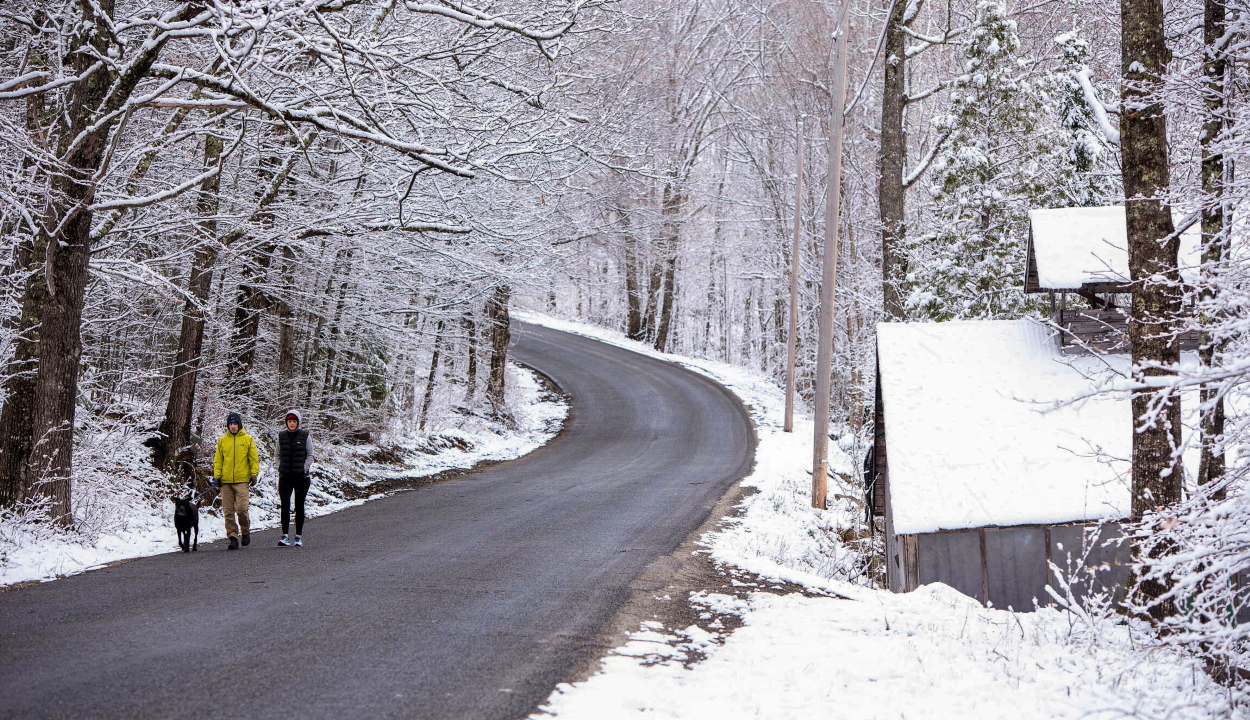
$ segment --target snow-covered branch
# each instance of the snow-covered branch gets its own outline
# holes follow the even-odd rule
[[[902,26],[903,31],[911,37],[918,40],[917,44],[909,46],[905,51],[907,57],[911,58],[919,55],[930,48],[947,44],[952,40],[966,32],[966,28],[957,28],[945,31],[939,36],[925,36],[915,32],[906,26]]]
[[[292,108],[279,103],[266,101],[257,94],[235,84],[229,80],[181,67],[161,64],[154,64],[151,73],[158,77],[178,79],[231,96],[277,119],[288,122],[305,123],[326,131],[393,149],[409,155],[423,163],[448,173],[465,177],[474,177],[473,171],[440,159],[449,154],[447,149],[427,146],[420,143],[404,141],[387,135],[383,130],[332,105],[325,105],[306,110]]]
[[[123,198],[97,203],[87,207],[91,211],[112,210],[119,209],[144,207],[176,197],[220,173],[221,167],[217,165],[201,174],[188,180],[181,184],[163,191],[139,198]]]
[[[1108,109],[1099,99],[1091,80],[1091,72],[1088,67],[1083,67],[1072,75],[1080,83],[1086,102],[1100,129],[1104,139],[1108,144],[1118,147],[1120,143],[1120,133],[1112,125],[1108,116]]]
[[[461,225],[455,225],[444,223],[432,223],[410,222],[402,225],[390,222],[365,223],[364,227],[369,230],[381,231],[386,230],[397,230],[407,232],[432,232],[454,234],[466,234],[473,232],[471,228]]]
[[[466,4],[445,0],[442,4],[406,2],[404,6],[412,12],[438,15],[483,29],[501,29],[537,41],[554,40],[565,34],[575,23],[575,19],[569,18],[558,22],[555,27],[547,30],[536,30],[487,13]]]
[[[903,182],[904,188],[908,188],[923,176],[937,154],[952,134],[948,131],[939,137],[914,169],[905,175]]]
[[[83,81],[104,67],[103,61],[97,61],[81,74],[77,76],[59,78],[43,85],[15,90],[11,90],[7,88],[18,87],[28,81],[48,76],[47,72],[35,72],[11,79],[0,85],[4,90],[0,92],[0,100],[11,100],[48,92],[56,89]]]

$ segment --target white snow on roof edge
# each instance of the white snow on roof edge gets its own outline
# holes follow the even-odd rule
[[[1073,290],[1089,283],[1129,281],[1127,230],[1124,206],[1078,207],[1029,210],[1030,224],[1039,285],[1044,289]],[[1179,260],[1182,277],[1188,282],[1195,282],[1201,258],[1201,238],[1199,226],[1195,224],[1181,234]],[[1173,212],[1174,222],[1179,224],[1184,213]]]
[[[1125,518],[1131,505],[1127,475],[1131,446],[1131,411],[1127,399],[1100,395],[1066,407],[1053,408],[1054,402],[1073,399],[1094,387],[1085,375],[1097,375],[1105,366],[1099,358],[1065,358],[1058,353],[1049,328],[1032,320],[878,324],[878,349],[885,417],[887,458],[894,533],[908,534],[977,527],[1074,522]]]

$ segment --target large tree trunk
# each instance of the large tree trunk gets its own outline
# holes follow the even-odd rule
[[[487,389],[487,397],[496,415],[502,416],[506,414],[505,392],[507,353],[510,340],[510,286],[502,285],[495,289],[487,303],[487,318],[490,325],[491,351]]]
[[[671,332],[675,291],[676,268],[680,237],[680,214],[683,208],[684,198],[682,190],[670,184],[664,188],[662,214],[664,219],[663,226],[664,235],[660,243],[662,251],[663,273],[658,321],[656,327],[654,347],[658,350],[666,353]]]
[[[665,249],[663,239],[653,239],[651,243],[652,251],[646,298],[646,308],[643,318],[643,324],[639,331],[637,340],[649,339],[654,340],[654,333],[658,323],[658,315],[664,270],[664,259]]]
[[[624,268],[627,298],[627,325],[626,334],[629,339],[636,340],[642,340],[645,336],[643,327],[642,300],[639,284],[639,274],[637,252],[637,241],[629,225],[629,216],[621,209],[622,223],[625,227],[625,231],[623,235],[624,247]]]
[[[675,282],[677,258],[675,245],[669,245],[664,262],[664,269],[662,293],[654,347],[661,352],[667,352],[671,333],[673,310],[675,298]]]
[[[176,472],[185,479],[193,477],[194,456],[191,439],[194,398],[201,358],[205,323],[205,306],[210,295],[213,269],[218,254],[217,223],[220,177],[220,173],[201,183],[197,206],[201,242],[194,256],[187,282],[188,297],[184,303],[178,351],[173,370],[173,378],[164,418],[160,427],[162,438],[154,450],[152,463],[159,469]],[[208,134],[205,141],[204,166],[210,167],[221,162],[222,142],[215,134]]]
[[[1204,277],[1201,289],[1201,299],[1205,305],[1214,300],[1217,290],[1215,284],[1228,256],[1229,239],[1225,216],[1225,158],[1216,146],[1225,133],[1227,55],[1222,43],[1226,42],[1226,8],[1224,0],[1206,0],[1204,8],[1204,39],[1206,56],[1204,66],[1204,99],[1207,112],[1202,130],[1202,185],[1205,201],[1201,222]],[[1225,457],[1223,443],[1225,412],[1224,399],[1217,388],[1203,388],[1199,393],[1203,408],[1201,454],[1197,482],[1202,485],[1222,482],[1225,470]],[[1207,329],[1217,318],[1204,311],[1199,353],[1202,364],[1211,368],[1221,351],[1221,344]],[[1221,487],[1214,492],[1215,499],[1223,499],[1227,492]]]
[[[73,428],[81,347],[81,320],[90,256],[93,213],[87,209],[94,200],[94,178],[104,159],[108,139],[117,121],[95,122],[116,78],[103,71],[97,71],[71,88],[64,117],[68,122],[60,134],[58,151],[64,170],[52,178],[53,209],[44,228],[61,228],[52,238],[42,231],[35,250],[43,253],[42,282],[34,282],[40,327],[37,351],[37,372],[33,386],[33,397],[11,397],[10,402],[29,403],[31,440],[26,489],[50,500],[49,513],[65,526],[72,522],[70,473],[72,468]],[[76,74],[84,74],[93,62],[93,53],[106,54],[108,29],[90,5],[83,4],[83,35],[71,43],[70,64]],[[132,90],[140,75],[137,71],[121,81]],[[112,0],[98,2],[99,11],[112,15]],[[130,93],[120,86],[117,92],[124,98]],[[156,59],[153,51],[146,64]]]
[[[1139,381],[1156,381],[1173,375],[1180,356],[1176,333],[1181,306],[1177,261],[1179,244],[1167,202],[1170,181],[1166,126],[1163,110],[1155,95],[1161,88],[1160,78],[1171,56],[1165,43],[1161,0],[1121,0],[1122,44],[1122,96],[1121,141],[1128,236],[1130,275],[1136,286],[1129,329],[1135,378]],[[1132,520],[1140,521],[1147,512],[1180,501],[1182,477],[1178,463],[1181,427],[1180,398],[1177,392],[1143,390],[1133,394]],[[1138,587],[1144,601],[1158,599],[1168,588],[1163,582],[1145,579]],[[1150,613],[1157,619],[1172,614],[1171,604],[1158,604]],[[1150,405],[1162,392],[1161,403],[1152,415]]]
[[[901,298],[901,285],[906,275],[905,238],[905,205],[904,168],[907,152],[907,142],[904,124],[904,110],[906,102],[906,56],[904,24],[906,8],[910,5],[904,0],[897,0],[887,21],[884,49],[886,60],[884,74],[879,155],[878,202],[880,219],[882,224],[883,284],[884,311],[888,319],[900,321],[906,317]]]
[[[19,315],[11,321],[17,333],[12,357],[6,367],[4,385],[6,401],[0,414],[0,506],[8,506],[21,499],[29,485],[27,463],[32,442],[31,431],[42,298],[44,283],[42,273],[30,272],[26,281]],[[14,251],[14,269],[31,270],[36,255],[46,254],[47,238],[41,233],[35,242],[21,242]]]
[[[74,416],[81,351],[81,320],[91,252],[93,212],[88,209],[94,199],[95,178],[105,160],[108,141],[120,118],[117,114],[164,47],[164,40],[147,45],[121,76],[99,69],[70,87],[65,107],[58,113],[59,131],[57,153],[63,169],[52,178],[50,207],[33,249],[32,259],[43,262],[42,272],[33,273],[23,300],[23,325],[29,308],[38,314],[39,332],[34,352],[37,368],[33,384],[17,383],[7,401],[17,408],[0,432],[6,441],[4,467],[28,465],[18,472],[17,495],[38,494],[49,500],[50,514],[63,525],[71,524],[71,484]],[[97,57],[105,56],[112,31],[105,18],[113,13],[114,0],[79,5],[83,14],[78,35],[65,42],[72,72],[82,77]],[[27,422],[30,443],[10,441],[14,434],[23,432],[14,422]],[[170,21],[177,22],[187,19],[191,9],[185,5]],[[48,236],[49,228],[57,228],[56,236]]]
[[[5,320],[6,329],[15,331],[14,353],[4,370],[4,394],[8,399],[0,412],[0,507],[10,506],[19,500],[26,485],[26,461],[29,456],[31,439],[30,431],[38,338],[41,277],[36,273],[30,274],[36,251],[35,241],[24,235],[15,243],[11,264],[7,270],[15,282],[26,275],[18,314]],[[32,137],[42,137],[45,106],[43,93],[29,96],[26,105],[26,128]],[[33,69],[44,69],[48,61],[41,49],[32,53],[30,65]],[[36,14],[36,20],[43,23],[47,16],[41,11]],[[41,239],[43,250],[46,255],[46,239]],[[28,159],[22,166],[30,167]]]

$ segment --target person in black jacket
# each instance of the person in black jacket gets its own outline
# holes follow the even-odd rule
[[[302,546],[301,534],[305,516],[305,500],[311,482],[309,473],[314,456],[313,445],[308,431],[301,428],[301,417],[297,411],[291,410],[285,416],[286,429],[278,432],[278,461],[279,491],[282,503],[281,519],[283,535],[278,542],[279,546]],[[295,503],[295,532],[293,543],[289,538],[291,498],[293,492]]]

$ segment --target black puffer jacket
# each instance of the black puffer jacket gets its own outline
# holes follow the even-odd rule
[[[280,476],[292,476],[303,477],[309,474],[314,456],[313,445],[308,431],[298,425],[295,431],[284,429],[278,433],[278,471]],[[291,410],[287,415],[294,415],[298,423],[303,424],[298,411]]]

